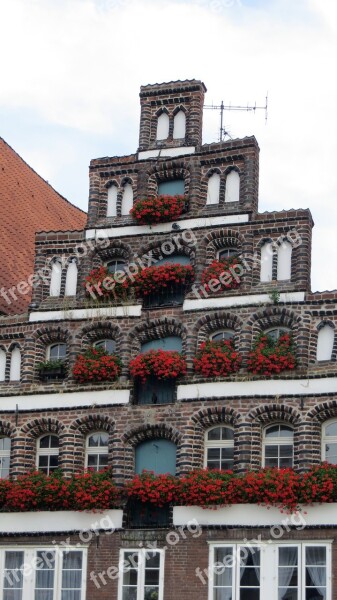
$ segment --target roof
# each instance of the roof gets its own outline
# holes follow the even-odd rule
[[[21,282],[25,282],[34,271],[35,233],[42,230],[60,230],[83,229],[86,223],[86,213],[76,207],[54,190],[52,186],[42,178],[0,137],[0,231],[1,249],[0,272],[0,288],[6,291]],[[26,311],[31,298],[31,294],[23,295],[15,292],[16,300],[9,294],[10,304],[0,294],[0,313],[15,314]]]

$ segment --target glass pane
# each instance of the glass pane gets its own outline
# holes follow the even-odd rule
[[[222,440],[233,440],[234,438],[234,431],[230,428],[226,427],[222,427],[221,429],[222,435]]]
[[[259,580],[257,575],[256,570],[254,567],[241,567],[240,570],[240,585],[243,586],[259,586]]]
[[[80,570],[63,570],[62,575],[62,588],[69,589],[76,589],[81,588],[81,583],[82,571]]]
[[[278,600],[298,600],[298,592],[296,588],[290,588],[280,587],[278,591]]]
[[[158,600],[159,596],[159,592],[158,587],[145,587],[144,596],[144,600]]]
[[[234,335],[234,332],[232,331],[222,331],[212,335],[211,338],[213,341],[228,340],[233,339]]]
[[[234,453],[234,449],[233,447],[231,448],[222,448],[221,451],[221,456],[222,460],[226,460],[233,459]]]
[[[291,468],[293,465],[293,461],[292,457],[288,458],[280,458],[279,463],[279,468]]]
[[[122,600],[137,600],[137,588],[123,588]]]
[[[154,553],[148,552],[145,557],[145,568],[159,568],[160,564],[160,554],[157,552]]]
[[[41,438],[39,444],[40,448],[49,448],[50,446],[50,436],[45,436]]]
[[[81,600],[81,591],[79,590],[62,590],[61,595],[61,600]]]
[[[56,468],[58,467],[59,459],[58,455],[51,455],[49,456],[50,462],[49,460],[50,467]]]
[[[67,552],[63,552],[63,569],[81,569],[82,567],[82,552],[80,551],[71,551]]]
[[[221,427],[215,427],[208,432],[208,440],[220,440],[221,438]]]
[[[325,567],[306,567],[306,586],[313,587],[318,587],[318,588],[326,586],[326,571]]]
[[[97,468],[98,462],[98,455],[93,455],[89,454],[88,457],[88,467],[91,468]]]
[[[336,464],[337,462],[337,443],[330,443],[325,445],[325,457],[328,462],[332,464]]]
[[[298,564],[298,551],[296,547],[279,547],[279,566],[283,566],[296,565]]]
[[[232,600],[232,589],[231,587],[229,588],[216,588],[214,589],[213,600]]]
[[[4,590],[3,595],[3,600],[22,600],[22,589],[14,589],[10,590],[6,589],[8,590]]]
[[[148,586],[158,586],[159,584],[159,569],[146,569],[145,572],[145,585]]]
[[[276,458],[265,458],[265,467],[273,468],[274,467],[278,467],[278,459]]]
[[[328,436],[337,436],[337,421],[336,421],[326,425],[325,430],[325,435]]]
[[[159,183],[158,188],[158,195],[184,195],[185,189],[184,180],[176,179],[178,180],[171,180],[164,182]]]
[[[99,466],[100,468],[104,468],[104,467],[108,466],[108,462],[109,458],[108,454],[100,454],[99,457]]]
[[[280,456],[283,457],[292,457],[293,453],[293,446],[291,445],[281,445],[280,448]]]
[[[278,455],[279,446],[277,445],[266,445],[265,448],[265,456],[269,458],[277,457]]]
[[[123,578],[123,585],[130,586],[135,586],[137,585],[138,577],[138,571],[135,569],[129,569],[124,571]]]
[[[54,585],[54,571],[52,570],[37,570],[36,573],[36,581],[35,586],[38,590],[39,589],[43,588],[52,589]]]
[[[282,425],[280,427],[280,437],[293,437],[293,433],[294,433],[292,428],[288,426]]]
[[[220,460],[220,448],[209,448],[208,451],[208,459],[211,460]]]
[[[325,566],[326,564],[326,547],[314,546],[310,546],[306,547],[306,565],[321,566]]]
[[[257,588],[241,588],[240,591],[240,600],[259,600],[260,598],[260,590]]]
[[[5,450],[9,451],[10,450],[11,442],[10,438],[6,437],[2,437],[1,439],[0,437],[0,450]]]
[[[51,590],[35,590],[35,593],[34,600],[53,600],[54,593],[53,589],[49,589]]]
[[[58,448],[59,446],[59,438],[56,436],[52,435],[51,437],[50,435],[50,447],[53,448]]]

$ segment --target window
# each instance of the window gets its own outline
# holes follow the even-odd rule
[[[133,550],[120,550],[120,556],[119,589],[118,600],[163,600],[164,561],[164,550],[147,550],[138,548]]]
[[[183,179],[178,179],[176,180],[171,180],[162,182],[158,184],[158,195],[170,195],[168,196],[185,195],[185,185]]]
[[[227,247],[220,250],[219,251],[217,255],[217,259],[220,261],[222,260],[226,260],[231,257],[235,257],[239,255],[239,251],[238,248],[234,247]]]
[[[109,354],[114,354],[116,350],[116,344],[115,340],[111,339],[105,339],[99,341],[95,343],[95,347],[98,348],[102,348]]]
[[[136,448],[135,453],[135,470],[137,474],[141,474],[143,470],[152,471],[157,474],[170,473],[174,475],[176,474],[176,445],[171,441],[164,439],[155,439],[157,438],[141,442]]]
[[[2,349],[0,349],[0,382],[1,382],[5,381],[6,371],[6,352]]]
[[[286,333],[290,333],[290,329],[283,327],[275,327],[265,331],[264,333],[274,341],[276,342],[280,337]]]
[[[113,274],[117,272],[118,271],[125,271],[126,267],[126,263],[123,259],[116,258],[106,263],[107,268],[109,273]]]
[[[210,429],[206,432],[205,449],[205,468],[214,469],[229,470],[233,468],[234,460],[234,433],[232,428],[225,426],[218,426]]]
[[[0,437],[0,479],[5,479],[9,477],[10,457],[11,441],[9,437]]]
[[[186,130],[186,116],[184,110],[180,110],[175,114],[174,118],[173,129],[173,139],[183,139],[185,138]]]
[[[48,475],[53,471],[58,468],[59,464],[59,440],[57,436],[53,435],[46,435],[37,440],[37,468],[41,471]]]
[[[208,181],[207,194],[207,205],[211,205],[220,203],[219,202],[220,194],[220,174],[218,173],[214,173],[209,177]]]
[[[327,324],[320,328],[318,333],[317,348],[317,356],[316,354],[317,361],[330,361],[332,357],[333,348],[334,342],[334,329],[329,325]]]
[[[112,185],[108,188],[107,207],[107,217],[113,217],[117,215],[117,203],[118,189],[116,185]]]
[[[284,468],[293,466],[293,430],[291,426],[280,424],[276,424],[268,427],[264,430],[263,449],[263,455],[264,459],[263,462],[265,467],[271,467]]]
[[[233,339],[234,335],[234,331],[228,329],[224,330],[221,330],[212,334],[210,338],[212,341],[216,341],[229,340]]]
[[[108,444],[109,438],[108,433],[104,432],[98,432],[88,436],[86,442],[86,467],[91,470],[98,471],[102,470],[108,466],[108,461],[109,455]]]
[[[157,127],[156,138],[158,141],[167,139],[169,134],[169,117],[167,113],[166,112],[162,112],[158,117],[157,123]]]
[[[141,353],[146,352],[150,350],[155,350],[159,349],[173,351],[182,352],[182,339],[178,336],[169,336],[165,337],[151,340],[142,344],[141,349]]]
[[[331,563],[330,558],[331,544],[311,543],[287,543],[282,544],[271,543],[260,546],[233,544],[210,544],[209,600],[263,600],[267,598],[271,600],[328,600],[330,596]]]
[[[190,258],[185,255],[173,254],[168,256],[167,256],[156,261],[155,266],[160,266],[164,264],[175,264],[186,265],[190,265]]]
[[[66,275],[65,292],[65,296],[76,296],[77,288],[77,282],[78,270],[77,266],[76,259],[72,259],[68,266]]]
[[[60,295],[61,289],[62,267],[61,262],[58,260],[53,261],[53,262],[51,266],[51,270],[50,289],[49,293],[51,297],[59,297]]]
[[[133,189],[131,183],[126,183],[123,187],[122,198],[121,211],[121,215],[129,215],[130,211],[133,206]]]
[[[225,203],[232,202],[239,202],[240,196],[240,176],[238,172],[234,170],[229,172],[226,178],[225,201]]]
[[[20,348],[16,347],[12,350],[11,354],[10,369],[10,381],[20,381],[21,375],[21,353]]]
[[[323,429],[323,438],[322,459],[326,461],[331,464],[337,464],[337,421],[335,420],[324,424]]]
[[[290,242],[284,240],[277,250],[277,281],[285,281],[291,279],[291,268],[292,250],[292,246]]]
[[[59,343],[61,344],[54,344],[49,347],[47,352],[47,356],[48,360],[53,361],[59,360],[62,361],[66,360],[67,345],[63,343]]]
[[[44,548],[26,548],[4,549],[0,550],[0,563],[1,583],[0,596],[2,600],[84,600],[85,596],[86,564],[86,549],[68,549]]]
[[[263,282],[268,282],[272,281],[273,277],[273,244],[270,242],[268,242],[263,244],[261,248],[261,257],[260,276],[260,280],[263,284]]]

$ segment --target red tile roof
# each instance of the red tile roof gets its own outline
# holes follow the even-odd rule
[[[59,194],[26,163],[4,140],[0,137],[0,240],[1,248],[0,271],[0,288],[8,289],[27,279],[34,272],[34,244],[36,231],[84,229],[86,221],[86,214],[74,206]],[[26,311],[31,298],[30,294],[26,295],[17,294],[17,300],[12,300],[10,306],[6,301],[0,294],[0,313],[15,314]]]

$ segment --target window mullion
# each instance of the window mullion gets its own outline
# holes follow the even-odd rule
[[[164,570],[165,572],[164,565],[165,557],[165,553],[164,551],[159,553],[159,563],[160,567],[159,576],[159,600],[163,600],[164,590]]]
[[[56,546],[55,549],[55,568],[54,591],[54,600],[61,600],[62,578],[62,572],[63,556],[64,550],[62,550]]]
[[[0,553],[0,574],[1,578],[0,589],[0,600],[3,600],[3,592],[4,576],[5,556],[5,550],[1,550]]]
[[[137,600],[142,600],[144,599],[145,587],[145,554],[146,550],[143,549],[138,552],[138,575],[137,596]]]

